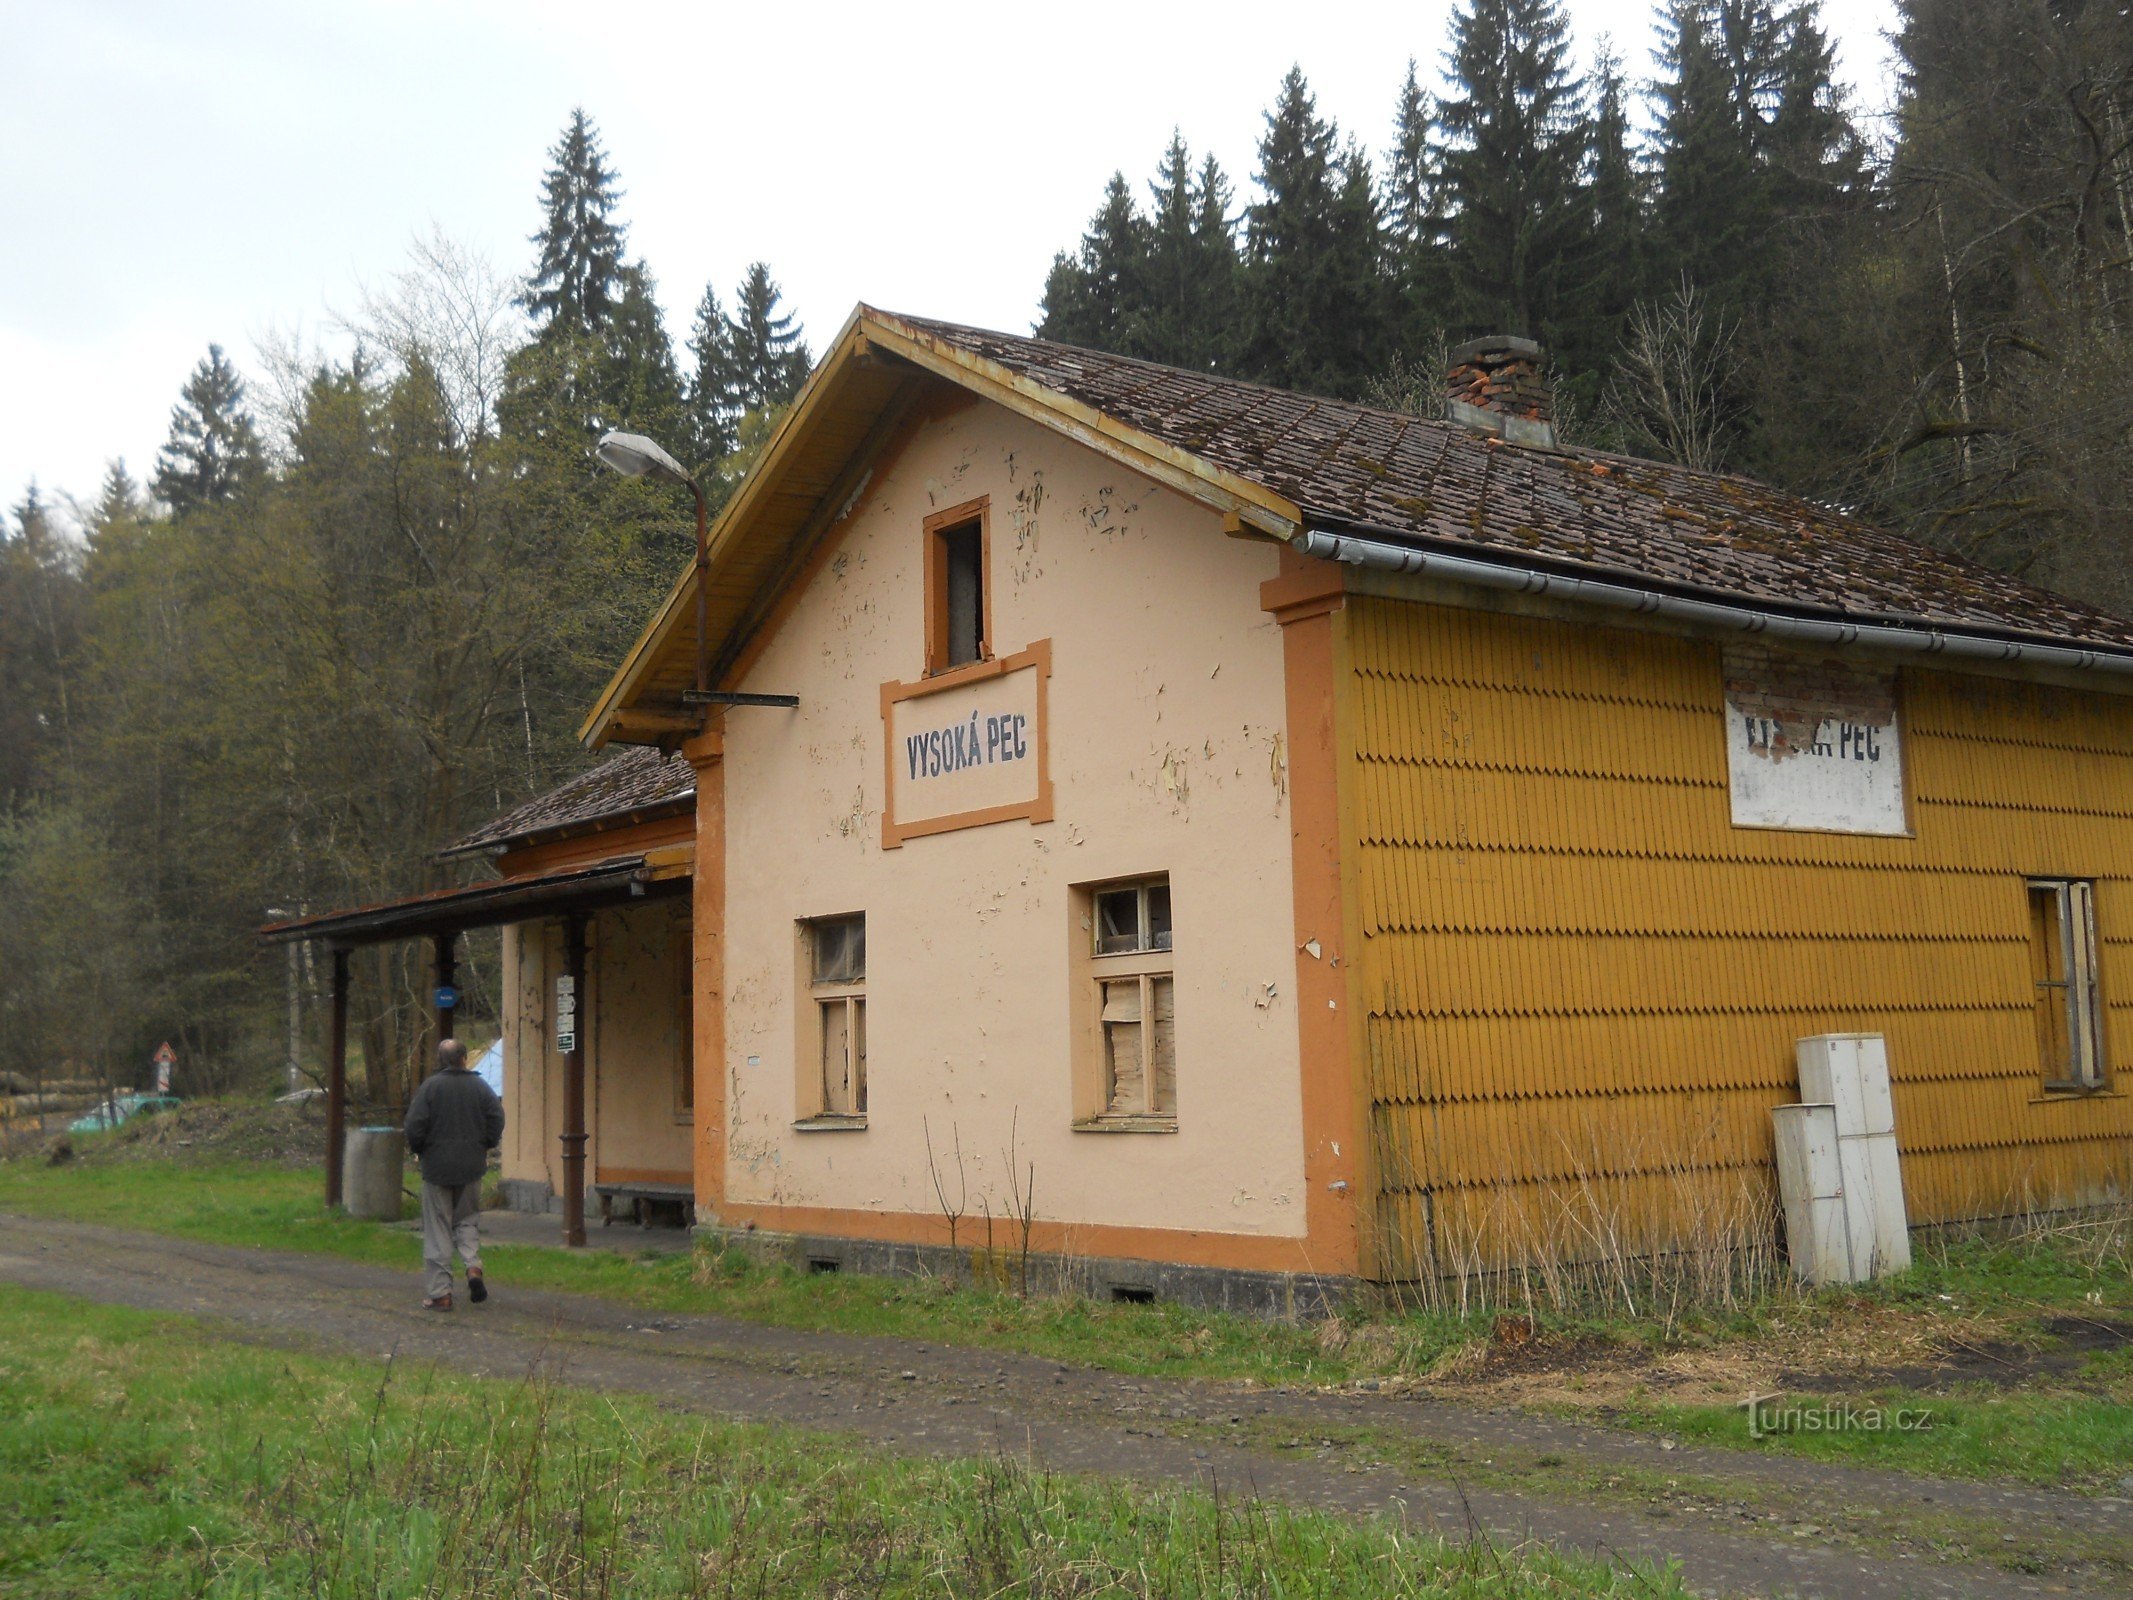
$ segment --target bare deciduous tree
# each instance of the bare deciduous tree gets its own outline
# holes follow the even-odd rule
[[[1606,399],[1607,415],[1633,440],[1666,459],[1699,470],[1717,470],[1721,464],[1733,390],[1741,375],[1738,320],[1716,312],[1703,292],[1685,280],[1672,292],[1658,301],[1640,301],[1632,308]]]

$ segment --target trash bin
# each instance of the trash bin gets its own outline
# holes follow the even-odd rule
[[[397,1222],[402,1216],[405,1137],[401,1128],[385,1126],[349,1128],[344,1140],[344,1207],[349,1217]]]

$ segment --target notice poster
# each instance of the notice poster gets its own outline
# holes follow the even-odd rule
[[[1908,833],[1894,671],[1741,648],[1724,654],[1725,708],[1732,819],[1736,826],[1892,835]]]

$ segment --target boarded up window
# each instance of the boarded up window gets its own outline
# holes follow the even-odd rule
[[[2103,1083],[2102,1018],[2098,989],[2093,884],[2084,880],[2034,880],[2029,883],[2030,951],[2040,1062],[2046,1086],[2056,1088],[2094,1088]]]
[[[808,925],[811,997],[816,1011],[819,1083],[817,1115],[828,1118],[863,1118],[867,1110],[865,973],[866,969],[865,918],[857,916],[821,920]]]
[[[1094,888],[1087,903],[1091,936],[1090,979],[1096,1004],[1094,1102],[1082,1125],[1131,1124],[1174,1125],[1177,1109],[1176,1039],[1170,891],[1166,878]]]

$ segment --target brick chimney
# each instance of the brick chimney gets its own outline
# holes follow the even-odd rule
[[[1551,388],[1543,370],[1543,351],[1535,341],[1514,336],[1492,335],[1468,342],[1449,351],[1446,380],[1448,418],[1476,431],[1517,444],[1551,448],[1556,443]]]

